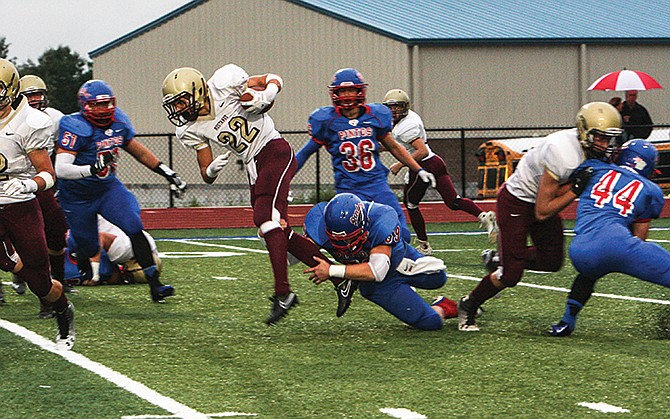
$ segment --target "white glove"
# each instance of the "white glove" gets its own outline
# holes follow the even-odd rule
[[[4,193],[9,196],[18,196],[22,194],[32,193],[38,191],[38,185],[34,180],[30,179],[21,180],[21,179],[14,178],[7,182],[4,186]]]
[[[268,108],[272,104],[272,100],[269,99],[266,91],[259,91],[249,88],[247,88],[242,95],[247,94],[247,93],[252,95],[252,99],[247,101],[240,101],[240,104],[244,107],[246,111],[252,114],[260,114]]]
[[[228,161],[231,151],[227,151],[227,152],[216,157],[209,165],[206,170],[206,175],[211,178],[216,178],[219,172],[228,164],[229,160]]]
[[[422,182],[426,183],[430,183],[431,187],[435,188],[436,184],[436,179],[434,175],[424,169],[420,169],[418,173],[418,177],[420,178]]]

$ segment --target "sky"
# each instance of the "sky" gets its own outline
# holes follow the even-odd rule
[[[0,37],[4,37],[9,46],[8,58],[16,58],[16,64],[23,64],[29,59],[36,63],[38,58],[48,49],[66,46],[88,60],[88,53],[137,29],[190,2],[190,0],[0,0],[0,10],[10,11],[12,18],[0,27]]]

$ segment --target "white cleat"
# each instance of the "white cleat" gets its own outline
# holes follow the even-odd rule
[[[498,228],[496,220],[496,215],[494,211],[489,211],[487,212],[482,212],[478,217],[480,221],[480,227],[485,228],[488,234],[488,238],[490,243],[496,243],[498,235]]]
[[[433,250],[428,241],[424,241],[417,239],[418,245],[416,248],[419,252],[425,256],[429,256],[433,255]]]
[[[59,331],[55,339],[56,347],[61,350],[72,350],[76,338],[75,327],[74,312],[75,312],[73,304],[69,302],[67,307],[62,313],[56,313],[57,322]]]

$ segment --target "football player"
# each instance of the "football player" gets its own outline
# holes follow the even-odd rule
[[[78,91],[80,111],[63,117],[60,122],[56,160],[56,169],[59,179],[59,200],[65,212],[71,233],[78,245],[78,265],[84,281],[92,278],[90,259],[100,251],[97,218],[98,213],[120,228],[131,240],[133,251],[149,282],[151,298],[157,303],[174,294],[174,287],[160,283],[160,275],[153,258],[150,245],[144,234],[137,198],[116,178],[116,159],[121,147],[141,163],[167,179],[178,198],[187,186],[172,169],[164,164],[147,148],[134,138],[135,131],[128,117],[116,104],[116,100],[110,86],[102,80],[91,80],[84,83]]]
[[[55,197],[54,188],[35,192],[42,211],[45,227],[45,232],[49,254],[51,277],[62,283],[65,292],[76,292],[76,290],[64,281],[64,264],[65,236],[67,229],[67,225],[64,214]],[[52,128],[53,132],[53,141],[49,146],[47,150],[52,160],[55,158],[55,142],[57,137],[59,122],[63,115],[60,111],[48,106],[47,86],[40,77],[33,75],[25,75],[20,78],[20,91],[27,99],[30,106],[47,114],[53,122]],[[25,294],[26,284],[15,274],[13,278],[12,288],[20,295]],[[40,318],[54,317],[52,308],[42,302],[39,314]]]
[[[576,128],[556,132],[548,135],[542,143],[524,154],[515,171],[498,191],[496,211],[499,230],[499,246],[501,266],[486,275],[470,293],[459,300],[459,331],[480,331],[475,319],[478,308],[505,288],[514,286],[521,280],[524,269],[528,269],[555,272],[561,268],[564,256],[563,224],[559,212],[569,205],[579,194],[580,189],[589,176],[588,171],[580,171],[571,177],[576,168],[587,158],[609,161],[620,148],[623,133],[620,114],[612,105],[602,102],[592,102],[581,107],[576,116]],[[529,235],[532,242],[531,246],[526,245]]]
[[[176,135],[184,145],[196,151],[196,156],[202,179],[207,183],[213,183],[228,163],[231,152],[243,160],[248,174],[254,223],[260,230],[267,246],[274,277],[274,294],[271,298],[272,307],[265,323],[272,326],[285,316],[298,302],[296,294],[292,291],[288,278],[287,251],[309,266],[315,266],[313,256],[325,258],[314,244],[291,229],[290,225],[282,225],[282,220],[288,220],[288,195],[290,182],[296,172],[297,166],[294,152],[289,144],[275,128],[274,122],[267,112],[282,88],[283,82],[280,76],[270,73],[250,77],[243,69],[233,63],[219,68],[207,82],[198,70],[187,67],[175,69],[165,78],[162,89],[164,106],[169,120],[177,126]],[[338,293],[338,309],[348,306],[350,296]],[[228,149],[225,153],[214,157],[211,144],[217,144]],[[341,282],[336,280],[336,286]]]
[[[574,331],[578,314],[593,293],[596,282],[608,273],[621,272],[652,283],[670,287],[670,252],[655,243],[645,242],[651,220],[659,217],[665,203],[662,189],[650,179],[654,174],[658,153],[653,144],[641,139],[633,139],[624,144],[615,165],[596,160],[588,160],[580,167],[593,171],[591,178],[584,186],[577,209],[576,235],[570,245],[569,251],[572,262],[579,274],[574,281],[568,295],[564,316],[558,323],[551,326],[550,333],[554,336],[568,336]]]
[[[323,145],[331,155],[336,193],[354,193],[364,200],[386,204],[395,209],[401,224],[403,239],[409,242],[411,237],[400,203],[388,184],[389,169],[382,163],[379,153],[382,146],[417,175],[420,181],[435,186],[435,179],[433,175],[421,167],[404,148],[395,142],[391,134],[392,126],[392,113],[386,106],[376,103],[366,103],[366,95],[367,85],[359,72],[352,68],[343,68],[335,73],[329,86],[330,97],[333,105],[318,108],[309,115],[308,129],[311,139],[297,152],[298,170],[302,167],[307,159]]]
[[[44,223],[39,204],[35,196],[35,192],[53,187],[55,182],[55,173],[47,150],[53,143],[53,122],[46,114],[29,106],[27,99],[19,93],[19,74],[12,62],[0,58],[0,152],[6,165],[0,185],[0,220],[2,236],[11,238],[12,244],[22,261],[23,267],[18,273],[20,279],[26,282],[32,292],[55,309],[59,331],[55,341],[58,347],[67,350],[71,349],[75,342],[74,307],[68,300],[63,290],[62,284],[50,278],[48,251],[44,231]]]
[[[356,195],[349,193],[336,194],[329,202],[319,203],[310,210],[305,219],[305,234],[342,264],[329,264],[319,258],[317,265],[304,271],[310,274],[310,280],[317,284],[334,277],[354,281],[362,296],[378,305],[408,325],[421,330],[437,330],[442,328],[444,318],[457,317],[456,302],[440,296],[430,305],[418,295],[411,287],[435,290],[446,284],[445,264],[440,259],[423,255],[401,238],[401,227],[396,211],[387,205],[363,201]]]
[[[491,211],[486,212],[470,199],[461,197],[456,191],[444,161],[441,157],[433,152],[427,143],[427,137],[423,122],[420,116],[410,108],[410,99],[406,92],[400,89],[392,89],[386,93],[383,103],[391,110],[393,117],[393,138],[410,153],[413,158],[426,170],[434,175],[436,179],[436,188],[446,206],[452,210],[459,210],[467,212],[480,220],[480,225],[486,228],[490,242],[495,243],[497,239],[497,225],[495,219],[495,212]],[[422,182],[417,178],[417,173],[410,171],[406,177],[403,197],[403,201],[408,212],[411,223],[417,236],[418,244],[417,248],[423,255],[431,255],[433,251],[428,241],[424,219],[418,205],[423,198],[428,187],[428,183]],[[395,176],[405,165],[401,162],[396,162],[391,165],[389,169]]]

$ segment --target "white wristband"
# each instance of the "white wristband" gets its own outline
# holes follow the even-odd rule
[[[54,184],[54,179],[52,175],[50,173],[42,171],[43,172],[39,172],[36,176],[42,178],[45,182],[45,186],[44,190],[50,189]]]
[[[345,277],[346,265],[331,265],[329,268],[329,276],[332,278],[337,278],[344,279]]]

